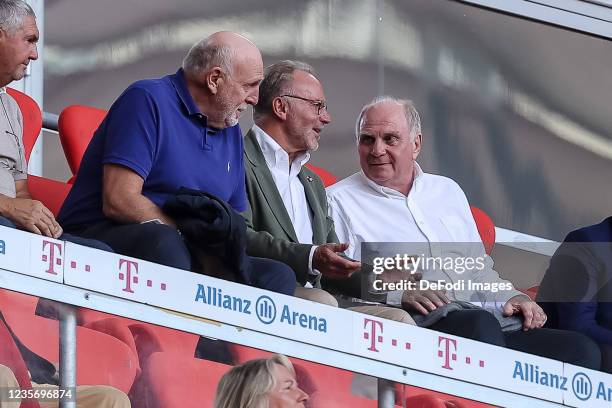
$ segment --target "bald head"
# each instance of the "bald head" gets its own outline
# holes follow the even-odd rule
[[[215,33],[211,35],[203,41],[209,41],[210,45],[225,46],[232,48],[241,53],[244,52],[253,52],[259,55],[259,51],[253,42],[248,39],[240,34],[228,31],[221,31]]]
[[[258,87],[263,77],[263,63],[261,55],[255,44],[240,34],[226,31],[221,31],[213,34],[193,46],[188,53],[183,62],[183,68],[190,92],[201,112],[207,116],[208,122],[213,127],[222,128],[236,125],[241,114],[246,110],[247,106],[256,104],[258,99]]]
[[[234,32],[224,31],[215,33],[195,44],[189,51],[183,62],[183,69],[189,76],[198,77],[215,67],[219,67],[229,74],[233,74],[235,63],[246,60],[261,61],[261,55],[255,44],[243,36]]]

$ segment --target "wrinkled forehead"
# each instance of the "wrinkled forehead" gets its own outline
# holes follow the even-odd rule
[[[304,71],[296,70],[293,74],[293,79],[289,86],[298,96],[308,97],[312,99],[321,100],[325,99],[323,88],[320,82],[316,77],[309,73]]]
[[[21,24],[13,30],[9,30],[9,36],[19,35],[20,36],[33,36],[37,38],[39,37],[39,31],[36,23],[36,19],[29,15],[23,17]]]
[[[238,79],[248,80],[257,79],[263,79],[263,63],[261,55],[255,47],[249,48],[236,50],[236,54],[233,59],[232,64],[232,69],[234,76]]]
[[[361,121],[360,132],[361,134],[395,133],[408,136],[409,130],[405,115],[402,106],[394,102],[384,102],[371,107],[365,111]]]

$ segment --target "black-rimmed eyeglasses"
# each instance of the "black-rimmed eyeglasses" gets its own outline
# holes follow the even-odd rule
[[[328,106],[326,102],[324,101],[318,100],[314,100],[294,95],[285,94],[279,96],[284,97],[288,97],[298,99],[309,102],[314,106],[317,108],[317,115],[320,115],[322,110],[328,111]]]

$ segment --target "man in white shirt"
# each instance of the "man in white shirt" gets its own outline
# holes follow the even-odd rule
[[[438,316],[438,320],[424,325],[431,329],[486,342],[593,368],[599,365],[599,351],[594,343],[576,333],[541,328],[547,320],[542,309],[528,297],[515,290],[511,283],[501,279],[492,268],[492,261],[486,256],[465,195],[455,182],[445,177],[424,173],[416,162],[422,143],[420,117],[412,102],[390,97],[379,97],[363,108],[358,118],[356,126],[358,153],[362,170],[328,188],[329,210],[334,221],[339,239],[350,244],[345,254],[354,259],[362,260],[361,243],[410,243],[411,247],[427,247],[426,257],[444,259],[484,259],[479,267],[460,269],[446,266],[421,268],[423,282],[463,283],[464,287],[451,286],[448,291],[432,289],[418,284],[404,290],[388,293],[387,303],[400,305],[414,316],[415,320],[427,322],[427,317]],[[522,330],[502,331],[503,317],[522,316]],[[443,309],[451,310],[448,305],[454,301],[464,301],[467,309],[450,312],[439,317]],[[475,285],[495,285],[504,290],[474,290]],[[384,244],[378,244],[378,250],[384,250]]]
[[[259,101],[254,108],[254,118],[255,124],[245,137],[245,161],[248,195],[250,207],[244,215],[250,228],[247,234],[247,252],[251,255],[276,259],[286,263],[294,269],[298,282],[306,287],[297,287],[296,296],[335,306],[336,300],[318,287],[322,275],[324,282],[332,281],[349,286],[349,277],[360,268],[360,263],[341,256],[347,245],[338,243],[332,221],[327,215],[327,202],[323,185],[319,177],[305,166],[312,152],[317,149],[321,131],[332,120],[326,106],[323,88],[309,65],[295,61],[281,61],[266,68],[264,78],[260,86]],[[410,316],[399,308],[381,307],[367,305],[360,311],[412,324]]]

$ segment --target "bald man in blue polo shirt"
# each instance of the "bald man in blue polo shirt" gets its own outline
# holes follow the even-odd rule
[[[94,237],[110,245],[116,252],[191,271],[192,258],[183,238],[177,230],[174,220],[162,211],[163,204],[181,187],[207,192],[228,203],[235,211],[242,212],[247,208],[243,156],[243,141],[238,119],[248,106],[257,104],[259,84],[263,78],[263,65],[260,52],[252,42],[234,32],[219,32],[195,44],[184,59],[182,66],[175,74],[156,79],[138,81],[127,88],[110,109],[108,114],[96,132],[84,156],[75,184],[58,217],[64,229],[85,237]],[[252,285],[291,295],[295,288],[295,276],[292,270],[281,262],[251,257]]]

